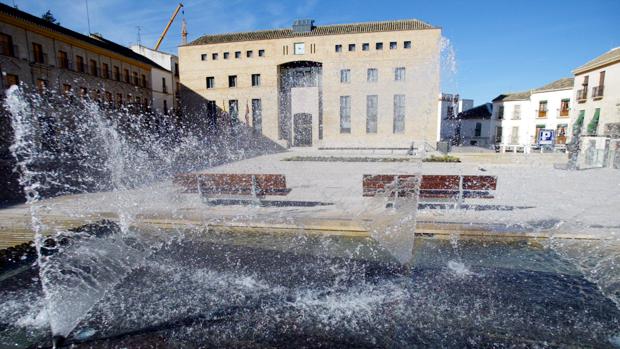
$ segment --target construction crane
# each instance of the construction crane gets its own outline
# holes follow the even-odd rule
[[[158,40],[154,48],[156,52],[159,48],[171,25],[176,17],[178,13],[183,6],[183,4],[179,3],[161,35]]]

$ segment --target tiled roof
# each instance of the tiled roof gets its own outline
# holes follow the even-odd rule
[[[500,101],[516,101],[527,100],[529,99],[531,95],[531,91],[526,91],[522,92],[519,92],[502,94],[497,97],[493,100],[493,102]]]
[[[548,91],[559,90],[572,89],[574,84],[574,78],[563,78],[550,83],[545,85],[539,88],[533,90],[532,92],[539,92]]]
[[[230,33],[203,36],[191,42],[187,45],[196,45],[215,44],[233,42],[263,40],[303,37],[362,33],[381,32],[415,30],[438,29],[438,28],[416,19],[410,19],[406,20],[398,20],[360,23],[317,26],[308,32],[295,32],[291,29],[278,29],[248,32]]]
[[[574,75],[579,74],[608,64],[616,62],[620,62],[620,47],[617,47],[601,55],[581,66],[572,71]]]
[[[73,31],[69,29],[42,19],[7,5],[0,3],[0,12],[10,16],[15,17],[20,19],[45,28],[51,31],[54,31],[98,47],[114,52],[118,54],[141,62],[152,66],[159,67],[155,62],[137,53],[126,47],[102,38],[92,37]]]

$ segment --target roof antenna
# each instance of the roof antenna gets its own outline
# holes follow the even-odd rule
[[[88,31],[89,35],[91,34],[91,30],[90,21],[89,13],[88,0],[85,0],[86,10],[87,15]]]

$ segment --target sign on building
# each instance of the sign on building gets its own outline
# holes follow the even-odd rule
[[[538,136],[538,144],[541,145],[553,145],[555,140],[555,130],[549,129],[541,129]]]

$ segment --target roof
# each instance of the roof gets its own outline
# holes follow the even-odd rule
[[[490,119],[492,115],[492,103],[485,103],[462,112],[457,115],[457,119]]]
[[[529,99],[531,95],[531,91],[525,91],[521,92],[517,92],[511,93],[501,94],[493,100],[493,102],[500,101],[518,101],[527,100]]]
[[[582,73],[613,63],[620,62],[620,47],[616,47],[605,53],[597,57],[583,65],[573,70],[573,74],[577,75],[578,74]]]
[[[317,26],[313,27],[311,31],[305,32],[295,32],[291,29],[277,29],[247,32],[227,33],[203,36],[187,44],[187,46],[225,43],[233,42],[263,40],[302,37],[319,36],[349,34],[379,32],[418,30],[435,29],[439,28],[419,20],[415,19],[405,19],[403,20],[397,20],[333,25]]]
[[[574,78],[563,78],[561,79],[560,79],[545,85],[532,91],[534,93],[539,92],[550,91],[561,90],[572,89],[574,84]]]
[[[42,19],[38,17],[22,11],[10,6],[0,3],[0,12],[5,14],[34,24],[52,31],[60,33],[64,35],[72,37],[79,40],[98,47],[141,62],[152,66],[159,67],[155,62],[133,51],[127,47],[123,46],[101,37],[89,36],[82,34],[61,26]]]

